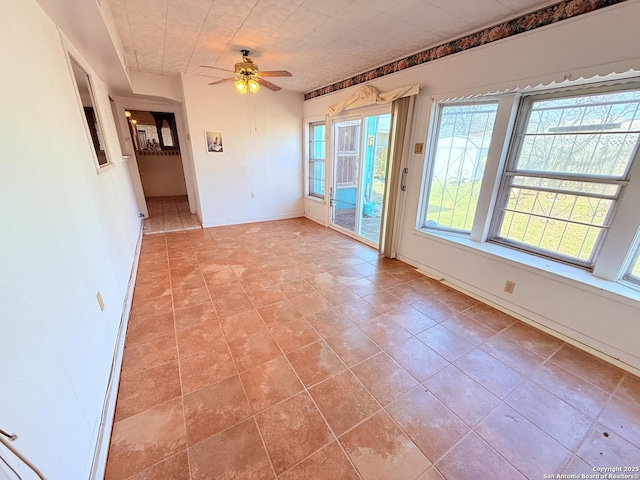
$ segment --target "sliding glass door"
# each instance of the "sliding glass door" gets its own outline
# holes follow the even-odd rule
[[[386,165],[387,161],[390,123],[390,113],[379,114],[334,121],[333,128],[331,207],[331,223],[333,227],[358,238],[366,243],[377,246],[379,240],[382,205],[384,193]]]

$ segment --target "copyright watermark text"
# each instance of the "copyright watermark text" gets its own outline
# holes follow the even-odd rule
[[[633,480],[640,479],[640,466],[617,466],[615,467],[593,467],[593,473],[560,474],[545,474],[542,478],[551,480],[570,479],[575,479],[618,480]]]

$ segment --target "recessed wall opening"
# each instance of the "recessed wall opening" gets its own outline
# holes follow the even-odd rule
[[[144,230],[145,234],[201,228],[200,223],[195,215],[190,212],[182,158],[175,117],[174,113],[168,112],[133,110],[126,110],[125,113],[137,163],[149,215],[144,221]]]

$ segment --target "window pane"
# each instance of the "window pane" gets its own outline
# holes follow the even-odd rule
[[[339,187],[356,185],[358,174],[358,165],[360,137],[360,120],[355,120],[341,122],[337,124],[336,145],[336,173],[335,171],[336,185]]]
[[[547,252],[554,252],[561,256],[570,256],[585,261],[590,261],[597,240],[608,220],[608,215],[614,200],[600,198],[541,191],[514,187],[509,190],[509,196],[505,210],[505,220],[502,225],[500,236],[505,239],[536,247]]]
[[[561,174],[594,175],[618,178],[624,177],[630,164],[639,135],[640,125],[640,91],[629,91],[536,101],[532,102],[528,121],[523,133],[522,146],[516,163],[515,170],[555,172]],[[599,159],[594,163],[593,158]]]
[[[630,279],[631,279],[639,283],[640,283],[640,256],[637,256],[634,264],[632,264],[629,274]]]
[[[325,164],[324,160],[326,155],[325,144],[325,123],[310,124],[309,151],[309,195],[320,197],[324,197],[325,193]]]
[[[581,260],[585,263],[589,262],[595,246],[602,229],[578,224],[574,224],[564,221],[531,216],[514,212],[506,212],[501,233],[502,237],[512,239],[513,243],[538,247],[535,249],[556,256],[565,257],[572,257]]]
[[[309,184],[310,194],[313,195],[324,197],[325,193],[325,165],[324,161],[311,161],[310,164],[310,169]]]
[[[603,134],[573,134],[525,136],[516,169],[520,171],[538,171],[572,175],[595,175],[621,178],[625,175],[632,158],[638,134]],[[597,163],[590,161],[594,156],[601,160]]]
[[[312,125],[312,149],[310,157],[314,159],[325,159],[325,124],[319,125]]]
[[[441,110],[438,137],[435,150],[432,155],[432,165],[424,227],[466,232],[470,232],[477,204],[478,196],[483,175],[497,109],[497,102],[468,105],[444,105]]]
[[[503,182],[502,202],[499,207],[501,222],[493,239],[519,245],[524,249],[586,266],[592,265],[600,243],[610,225],[616,201],[621,192],[640,138],[640,91],[624,91],[532,101],[519,129],[519,147]]]

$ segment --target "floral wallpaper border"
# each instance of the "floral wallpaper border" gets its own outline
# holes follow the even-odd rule
[[[443,57],[484,45],[525,32],[613,5],[624,2],[628,0],[566,0],[559,3],[546,7],[522,16],[470,34],[395,61],[330,85],[306,93],[303,99],[308,100],[359,84],[415,66],[429,62]]]

